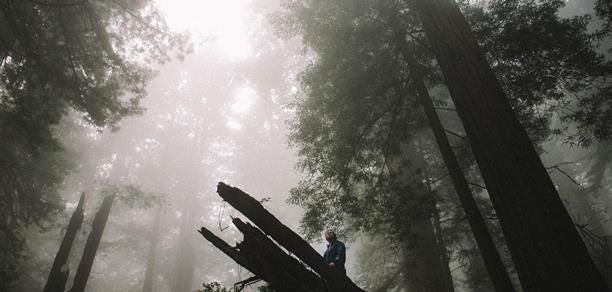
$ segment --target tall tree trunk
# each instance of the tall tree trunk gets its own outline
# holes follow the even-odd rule
[[[402,49],[402,54],[406,60],[410,68],[411,76],[413,80],[417,98],[424,110],[445,164],[449,172],[452,182],[460,201],[462,208],[466,214],[467,219],[477,244],[481,253],[488,272],[496,291],[501,292],[511,292],[515,291],[512,283],[485,223],[481,214],[462,170],[453,151],[443,126],[435,109],[427,88],[424,82],[424,74],[421,67],[414,58],[410,51],[404,35],[402,33],[399,44]]]
[[[87,283],[95,258],[105,227],[107,221],[110,214],[111,209],[116,193],[105,197],[100,208],[94,217],[92,224],[92,229],[85,244],[84,251],[75,276],[73,285],[70,291],[73,292],[80,292],[85,291]]]
[[[65,288],[66,283],[69,273],[68,267],[66,266],[74,240],[83,222],[84,214],[85,193],[82,193],[77,206],[70,219],[65,234],[55,258],[48,278],[44,288],[42,292],[63,292]]]
[[[172,291],[177,292],[189,292],[193,291],[192,287],[193,283],[194,257],[195,256],[192,244],[192,237],[194,228],[191,225],[192,206],[186,196],[183,211],[183,215],[181,219],[181,223],[179,232],[178,251],[175,264],[174,286]]]
[[[447,251],[445,242],[443,238],[439,212],[438,208],[436,208],[433,213],[433,225],[435,233],[437,243],[439,258],[441,264],[443,268],[443,274],[444,278],[443,281],[447,283],[448,288],[446,289],[452,290],[454,287],[451,269],[449,265],[450,261]]]
[[[152,292],[153,290],[155,278],[157,270],[157,254],[159,243],[160,232],[161,226],[162,208],[160,207],[156,212],[153,225],[153,229],[150,238],[150,248],[149,253],[147,259],[145,275],[143,286],[143,292]]]
[[[440,252],[446,248],[439,246],[432,221],[436,203],[435,193],[423,184],[421,175],[415,175],[414,168],[414,162],[418,165],[426,163],[422,158],[415,161],[414,157],[422,157],[413,153],[415,147],[405,146],[411,141],[406,137],[402,138],[398,136],[387,150],[387,166],[393,188],[397,188],[398,192],[394,201],[394,207],[389,211],[394,217],[395,226],[398,231],[404,255],[404,269],[409,291],[419,292],[424,291],[454,291],[452,279],[448,278],[445,273],[448,269],[449,262],[442,262]],[[406,206],[418,204],[419,211],[405,214]]]
[[[446,268],[444,266],[448,267],[448,262],[443,264],[440,258],[440,248],[438,245],[431,220],[428,218],[422,218],[424,219],[411,223],[410,234],[409,240],[405,240],[404,255],[405,259],[404,264],[404,269],[406,274],[408,285],[408,291],[415,292],[431,292],[454,291],[452,281],[449,283],[445,273]]]
[[[448,88],[464,126],[502,228],[523,287],[528,291],[606,291],[605,282],[593,262],[535,149],[515,115],[499,83],[472,35],[468,24],[453,0],[414,0],[426,34],[433,48],[445,77]]]

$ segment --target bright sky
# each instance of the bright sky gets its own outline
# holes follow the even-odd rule
[[[160,10],[164,13],[167,20],[172,29],[178,31],[189,31],[196,41],[206,40],[206,45],[212,45],[220,55],[228,58],[231,60],[238,60],[246,58],[251,54],[251,50],[248,38],[249,33],[248,18],[250,0],[155,0]]]
[[[211,48],[217,56],[233,61],[241,61],[251,56],[251,50],[248,31],[252,28],[248,20],[250,12],[249,7],[251,0],[154,0],[164,15],[172,30],[181,32],[189,31],[196,45],[201,44],[202,47]],[[233,100],[230,111],[226,116],[226,126],[233,130],[239,130],[243,127],[240,121],[240,115],[250,111],[256,97],[255,91],[246,85],[235,89],[232,94]]]

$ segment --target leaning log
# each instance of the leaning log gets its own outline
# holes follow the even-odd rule
[[[243,256],[250,259],[251,261],[259,263],[264,273],[259,276],[271,285],[277,291],[295,291],[314,292],[335,291],[326,287],[324,280],[312,272],[308,270],[293,257],[282,250],[273,242],[260,230],[248,223],[244,223],[239,218],[234,218],[233,223],[244,236],[244,240],[237,246]]]
[[[243,233],[244,237],[243,241],[238,243],[236,247],[231,246],[203,227],[199,230],[200,234],[217,248],[231,258],[237,263],[271,285],[276,291],[283,292],[324,292],[333,291],[325,287],[325,282],[315,274],[309,270],[295,259],[283,251],[262,232],[255,227],[238,219],[233,219],[234,225]]]
[[[283,224],[273,215],[264,208],[261,203],[244,192],[239,189],[220,182],[217,188],[218,194],[227,202],[247,217],[265,233],[286,249],[304,262],[324,279],[333,291],[364,291],[357,286],[346,276],[333,269],[327,265],[321,255],[311,247],[309,243],[302,239],[299,235]]]
[[[232,247],[220,238],[215,235],[210,231],[203,226],[198,232],[207,240],[211,243],[218,249],[231,258],[237,263],[251,272],[256,275],[263,273],[257,267],[254,263],[249,262],[248,259],[244,258],[236,247]]]

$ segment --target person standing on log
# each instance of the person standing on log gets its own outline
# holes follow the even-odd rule
[[[326,262],[329,266],[334,268],[341,272],[342,274],[346,274],[345,264],[346,256],[346,249],[345,245],[341,241],[337,240],[337,236],[333,230],[327,230],[325,233],[325,238],[328,243],[327,248],[324,254],[324,258]]]

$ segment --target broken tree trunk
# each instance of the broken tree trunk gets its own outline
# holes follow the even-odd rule
[[[259,278],[267,282],[277,291],[314,291],[332,291],[325,287],[325,282],[315,274],[310,271],[294,258],[287,254],[258,229],[249,224],[235,218],[233,221],[234,225],[243,233],[244,237],[243,241],[233,248],[204,227],[198,232],[216,247],[230,257],[239,264],[249,270]]]
[[[48,278],[44,288],[42,292],[64,292],[65,287],[69,272],[66,266],[69,257],[71,248],[75,238],[82,224],[84,216],[84,211],[85,193],[82,193],[78,204],[69,221],[65,234],[55,258]]]
[[[100,208],[94,217],[92,224],[92,229],[90,234],[87,239],[83,254],[76,273],[73,285],[70,291],[73,292],[80,292],[85,291],[85,289],[94,261],[105,227],[107,221],[110,213],[115,194],[113,194],[105,197]]]
[[[237,245],[243,255],[260,263],[265,272],[269,278],[277,278],[276,282],[268,282],[278,291],[304,291],[306,292],[327,291],[325,282],[316,275],[308,270],[294,258],[283,251],[260,230],[247,223],[242,222],[239,218],[234,218],[233,223],[244,235],[244,240]],[[267,277],[263,275],[260,277],[265,280]]]
[[[282,223],[262,206],[260,202],[239,189],[220,182],[217,187],[217,191],[220,196],[231,205],[247,217],[265,233],[286,249],[304,262],[323,278],[334,291],[364,291],[357,286],[346,276],[333,269],[326,264],[322,256],[310,246],[311,245]]]

